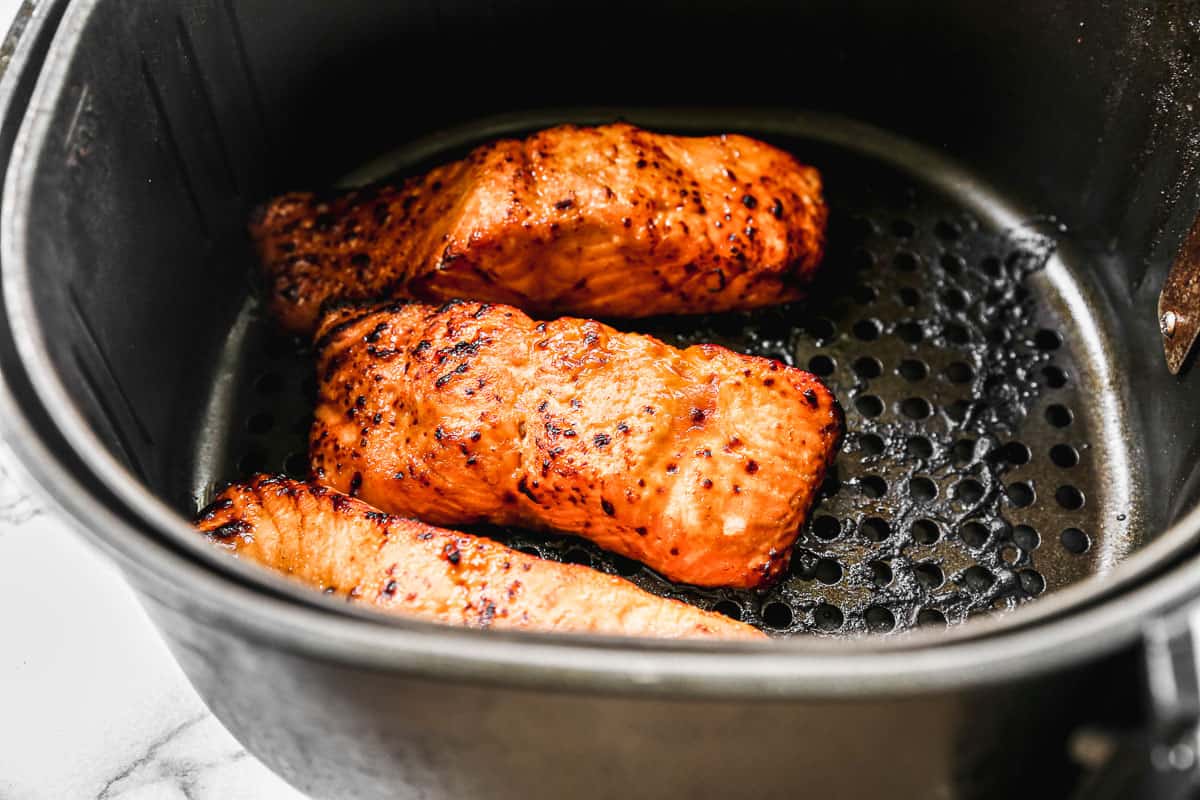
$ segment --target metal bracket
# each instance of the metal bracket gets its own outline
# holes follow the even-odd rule
[[[1197,217],[1176,258],[1159,296],[1158,317],[1168,369],[1173,374],[1178,374],[1200,331],[1200,217]]]

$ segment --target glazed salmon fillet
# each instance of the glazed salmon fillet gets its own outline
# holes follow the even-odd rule
[[[681,137],[649,132],[624,123],[596,127],[560,126],[521,139],[503,139],[479,147],[464,158],[397,185],[372,187],[331,196],[298,191],[271,200],[255,217],[250,227],[264,271],[268,306],[287,331],[310,333],[326,300],[404,298],[438,302],[460,297],[516,305],[530,313],[621,317],[747,309],[799,298],[823,255],[827,215],[819,173],[782,150],[744,136]]]
[[[819,378],[770,359],[743,355],[709,344],[680,350],[648,336],[618,332],[600,322],[570,318],[538,323],[514,307],[454,301],[439,307],[418,303],[336,309],[325,318],[318,340],[318,401],[310,441],[311,468],[316,479],[388,511],[443,525],[494,523],[578,534],[613,552],[644,562],[671,580],[704,586],[755,587],[770,583],[785,571],[792,546],[841,439],[841,408]]]
[[[368,505],[327,488],[282,477],[260,475],[245,483],[231,486],[200,514],[196,524],[211,540],[245,559],[279,571],[311,587],[398,615],[462,626],[588,632],[618,635],[684,638],[763,638],[763,634],[747,624],[670,599],[655,596],[622,579],[580,566],[546,561],[482,538],[384,514]]]

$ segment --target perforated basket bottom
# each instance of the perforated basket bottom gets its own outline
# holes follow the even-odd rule
[[[645,589],[728,614],[777,634],[891,632],[927,625],[959,624],[971,616],[1010,608],[1107,567],[1131,545],[1130,510],[1110,514],[1114,500],[1123,501],[1130,455],[1125,441],[1100,439],[1105,429],[1082,387],[1094,385],[1098,365],[1085,359],[1088,321],[1060,316],[1065,269],[1051,281],[1042,270],[1054,251],[1053,227],[1040,223],[1007,230],[980,205],[977,185],[968,203],[920,176],[921,164],[894,165],[836,144],[846,136],[799,124],[804,135],[781,136],[777,122],[763,130],[741,129],[784,147],[823,171],[831,210],[830,249],[818,284],[807,301],[750,313],[614,322],[621,329],[651,333],[679,346],[707,340],[807,369],[824,378],[847,412],[845,446],[796,545],[791,570],[777,586],[762,592],[707,590],[673,584],[634,562],[606,553],[586,541],[509,529],[476,530],[543,558],[585,564],[627,577]],[[305,449],[315,387],[310,354],[293,341],[276,338],[252,302],[231,343],[228,362],[235,388],[210,416],[220,429],[200,432],[221,445],[198,457],[193,471],[196,500],[202,503],[218,484],[264,469],[306,475]],[[687,125],[710,130],[731,129],[715,119]],[[429,160],[458,156],[461,145]]]

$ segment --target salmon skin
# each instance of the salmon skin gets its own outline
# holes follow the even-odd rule
[[[795,539],[838,448],[843,426],[841,408],[816,376],[766,358],[742,355],[712,344],[678,349],[648,336],[619,332],[599,322],[570,318],[538,323],[514,307],[457,301],[440,307],[417,303],[340,308],[326,316],[317,341],[318,399],[310,441],[311,468],[317,479],[388,511],[442,525],[493,523],[578,534],[614,552],[643,562],[673,581],[704,586],[751,588],[769,584],[785,571]]]
[[[287,478],[259,475],[248,482],[231,486],[198,515],[197,526],[211,541],[244,559],[269,567],[314,588],[397,615],[462,626],[588,632],[618,635],[684,638],[763,638],[762,632],[728,617],[645,592],[627,581],[580,566],[547,561],[511,549],[487,539],[392,516],[328,488]]]
[[[311,333],[326,301],[401,298],[440,302],[459,297],[516,305],[533,314],[626,317],[748,309],[798,299],[823,256],[827,215],[819,173],[780,149],[741,135],[686,137],[649,132],[624,123],[596,127],[558,126],[521,139],[498,140],[475,149],[467,157],[396,185],[381,185],[334,195],[294,192],[273,199],[256,214],[249,227],[262,263],[268,307],[288,332]]]

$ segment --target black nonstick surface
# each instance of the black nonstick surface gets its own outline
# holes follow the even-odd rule
[[[765,591],[710,590],[672,584],[643,566],[576,539],[513,529],[473,529],[543,558],[585,564],[627,577],[647,590],[727,613],[777,635],[899,632],[918,626],[957,625],[976,615],[1008,611],[1043,594],[1110,568],[1140,541],[1135,455],[1099,400],[1108,371],[1096,332],[1103,322],[1082,308],[1072,270],[1055,247],[1061,228],[1052,218],[1023,219],[987,189],[923,149],[841,120],[800,116],[791,123],[740,124],[736,129],[779,145],[822,170],[831,209],[830,246],[818,283],[804,302],[744,313],[610,322],[619,329],[650,333],[676,345],[713,342],[810,370],[826,381],[846,410],[845,446],[796,545],[791,568],[779,585]],[[315,388],[311,353],[302,342],[279,337],[252,295],[230,335],[190,470],[194,501],[202,505],[221,484],[261,470],[307,475],[306,440]],[[462,129],[407,147],[354,174],[350,182],[420,171],[504,130],[521,133],[538,125],[516,119]],[[656,125],[709,132],[735,129],[727,121],[692,118]]]

